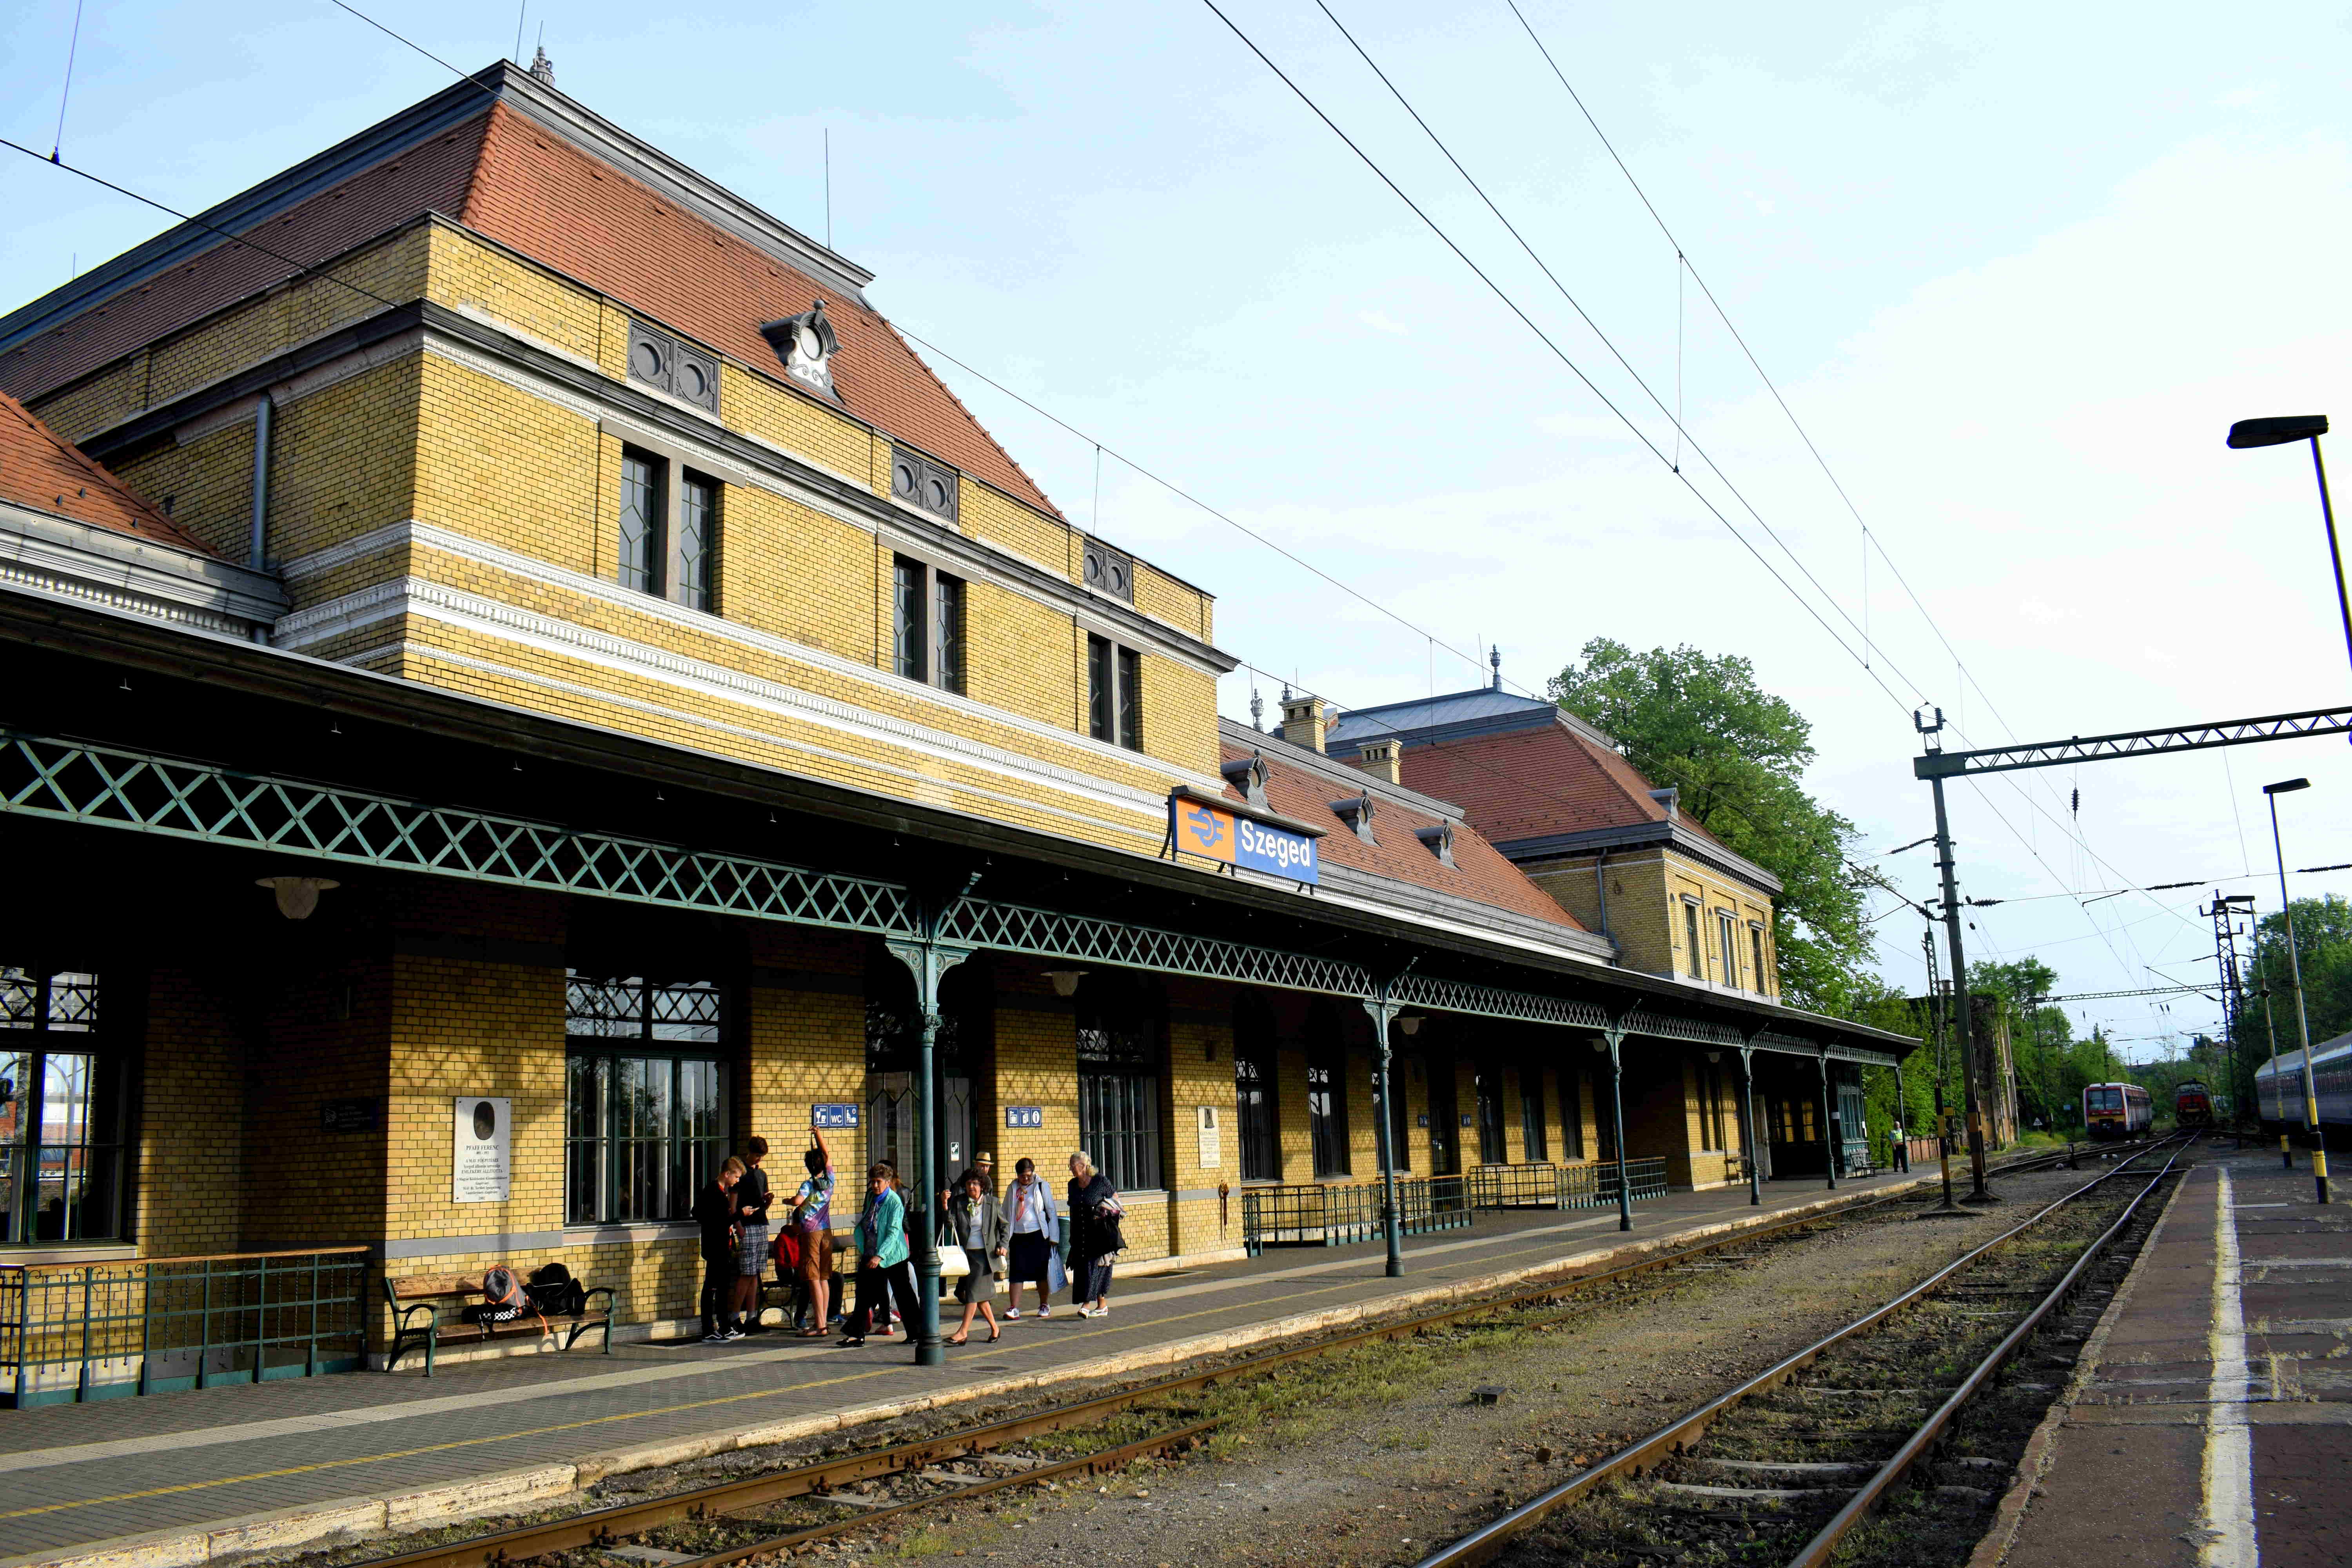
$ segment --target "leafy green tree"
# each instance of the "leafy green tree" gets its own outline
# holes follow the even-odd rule
[[[1868,974],[1871,943],[1864,896],[1847,864],[1859,835],[1851,821],[1816,802],[1802,786],[1803,770],[1814,758],[1810,724],[1785,700],[1759,688],[1749,660],[1735,656],[1711,657],[1687,645],[1640,653],[1601,637],[1549,683],[1553,700],[1614,737],[1630,762],[1657,784],[1678,789],[1680,807],[1727,847],[1769,871],[1782,882],[1774,920],[1783,998],[1794,1005],[1843,1016],[1881,991]]]

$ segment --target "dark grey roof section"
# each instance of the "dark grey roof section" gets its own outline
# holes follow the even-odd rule
[[[0,501],[0,587],[62,595],[210,631],[246,635],[274,623],[289,607],[286,594],[278,577],[156,539],[140,537],[7,501]]]
[[[1466,813],[1458,805],[1386,781],[1342,759],[1336,759],[1288,742],[1276,732],[1255,731],[1248,725],[1219,716],[1220,740],[1261,752],[1270,763],[1278,763],[1306,771],[1338,786],[1340,791],[1360,791],[1376,799],[1384,799],[1418,811],[1466,823]]]
[[[1465,691],[1345,711],[1333,718],[1327,731],[1326,747],[1334,755],[1355,756],[1365,742],[1393,737],[1413,745],[1534,730],[1554,721],[1601,746],[1616,750],[1615,741],[1589,723],[1547,700],[1482,688]]]
[[[1559,858],[1590,856],[1601,851],[1655,847],[1669,847],[1729,876],[1779,896],[1784,885],[1773,873],[1679,821],[1655,821],[1496,842],[1494,847],[1524,869],[1535,869],[1539,862]]]
[[[179,224],[0,319],[1,353],[187,259],[227,242],[215,230],[236,235],[407,149],[482,115],[496,99],[779,260],[860,300],[872,274],[604,119],[510,62],[501,61],[197,214],[197,220]]]

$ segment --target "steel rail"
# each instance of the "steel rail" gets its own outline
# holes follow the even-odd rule
[[[1230,1364],[1173,1375],[1152,1383],[950,1433],[654,1498],[583,1511],[572,1517],[368,1560],[355,1568],[490,1568],[550,1552],[596,1546],[669,1523],[717,1516],[979,1453],[1044,1432],[1106,1418],[1153,1399],[1207,1387],[1333,1352],[1412,1336],[1426,1330],[1634,1279],[1736,1246],[1830,1221],[1843,1220],[1916,1196],[1907,1184],[1895,1191],[1862,1194],[1846,1203],[1738,1229],[1611,1268],[1566,1276],[1528,1289],[1264,1352]],[[1996,1173],[2004,1175],[2066,1158],[2063,1151],[2005,1163]]]
[[[1790,1563],[1787,1568],[1822,1568],[1843,1536],[1876,1509],[1882,1500],[1939,1436],[1962,1408],[2073,1291],[2091,1265],[2140,1210],[2140,1206],[2172,1171],[2189,1147],[2186,1142],[2130,1202],[2112,1226],[2092,1243],[2058,1283],[2009,1335],[1987,1355],[1940,1406]]]
[[[2067,1204],[2119,1175],[2131,1162],[2161,1149],[2160,1142],[2118,1163],[2117,1166],[2061,1197],[2003,1233],[1979,1245],[1926,1279],[1727,1392],[1698,1406],[1564,1482],[1539,1494],[1413,1564],[1415,1568],[1464,1568],[1493,1561],[1510,1541],[1552,1514],[1589,1495],[1604,1482],[1651,1470],[1700,1438],[1720,1416],[1753,1395],[1773,1390],[1841,1344],[1869,1331]]]

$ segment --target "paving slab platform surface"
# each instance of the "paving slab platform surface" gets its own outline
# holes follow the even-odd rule
[[[859,1350],[771,1332],[728,1346],[623,1342],[607,1357],[588,1350],[441,1365],[435,1376],[364,1373],[0,1413],[0,1568],[68,1563],[86,1568],[162,1568],[559,1500],[613,1474],[791,1439],[940,1405],[1069,1380],[1136,1372],[1488,1289],[1633,1250],[1666,1249],[1706,1233],[1921,1183],[1917,1173],[1846,1181],[1832,1194],[1816,1181],[1768,1184],[1759,1210],[1741,1188],[1675,1194],[1638,1204],[1632,1235],[1620,1235],[1615,1210],[1481,1212],[1473,1228],[1406,1238],[1405,1278],[1386,1279],[1381,1245],[1276,1248],[1255,1259],[1140,1279],[1113,1288],[1111,1316],[1087,1321],[1060,1302],[1050,1321],[1025,1315],[992,1345],[979,1332],[940,1367],[917,1368],[904,1342],[873,1341]]]
[[[2276,1152],[2207,1145],[2168,1203],[2158,1226],[2090,1340],[2068,1390],[2034,1438],[1997,1527],[1972,1568],[2206,1568],[2341,1564],[2352,1560],[2352,1212],[2343,1202],[2318,1206],[2305,1153],[2287,1172]]]

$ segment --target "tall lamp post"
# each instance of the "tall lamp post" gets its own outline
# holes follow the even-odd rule
[[[2319,439],[2330,427],[2326,415],[2248,418],[2235,423],[2230,428],[2226,445],[2234,449],[2263,447],[2308,439],[2317,480],[2348,657],[2352,658],[2352,597],[2347,597],[2344,568],[2334,524]]]
[[[2302,1056],[2302,1075],[2307,1126],[2314,1142],[2313,1163],[2318,1203],[2324,1205],[2331,1202],[2323,1137],[2319,1129],[2306,1007],[2301,980],[2277,816],[2277,796],[2310,788],[2308,778],[2297,778],[2262,786],[2269,803],[2282,895],[2282,908],[2291,966],[2291,983],[2295,992],[2298,1035]]]

